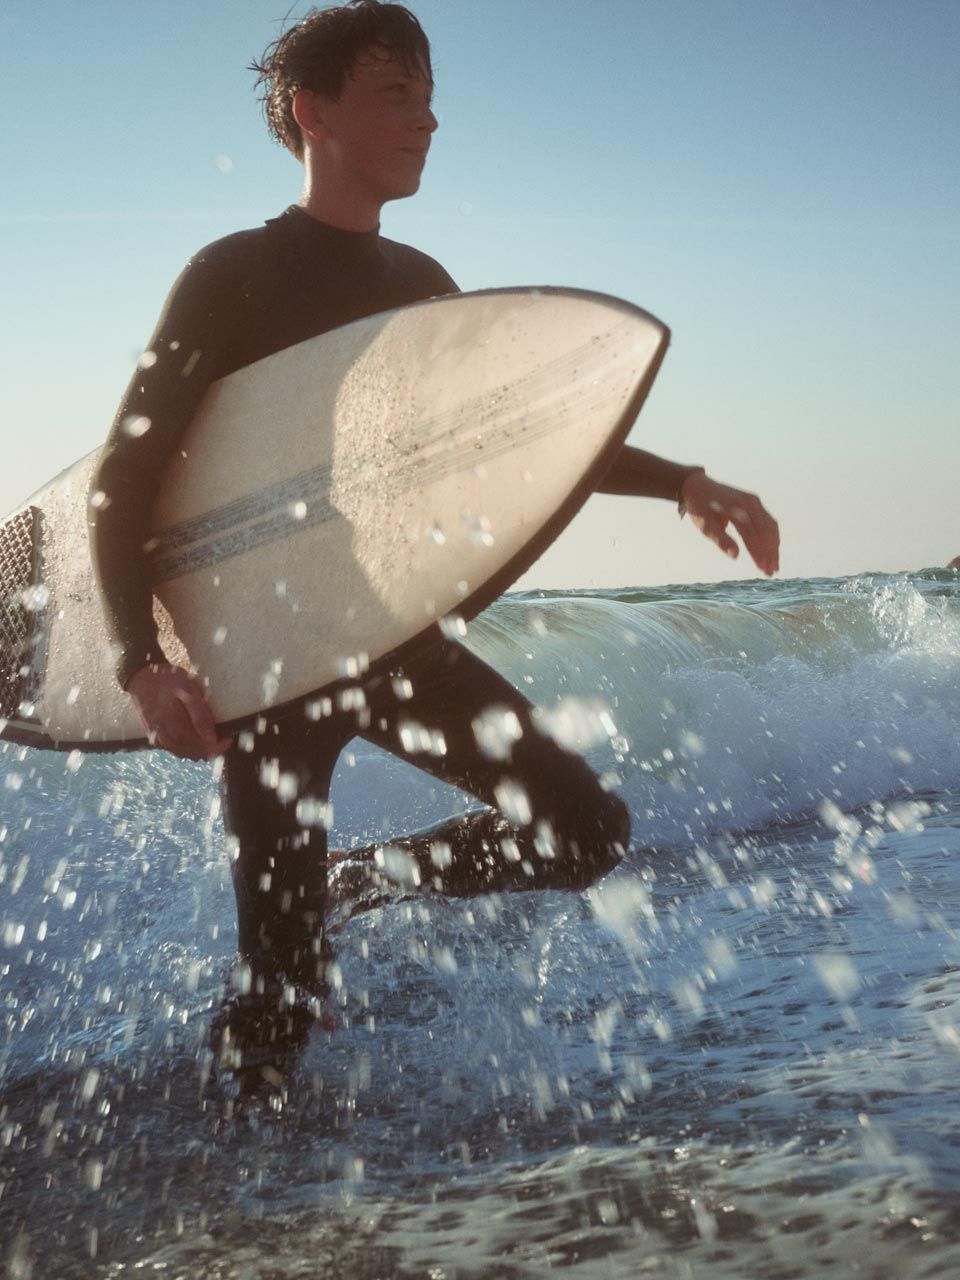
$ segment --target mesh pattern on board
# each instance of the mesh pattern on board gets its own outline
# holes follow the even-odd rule
[[[24,604],[23,593],[34,584],[36,564],[35,556],[37,513],[32,506],[17,514],[0,527],[0,716],[11,718],[18,716],[25,682],[23,668],[27,660],[33,619],[32,611]]]

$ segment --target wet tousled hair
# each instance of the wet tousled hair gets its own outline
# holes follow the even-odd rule
[[[416,17],[403,5],[372,0],[351,0],[346,4],[310,11],[302,20],[277,38],[249,68],[257,73],[257,85],[270,134],[299,159],[303,158],[303,139],[293,113],[295,93],[306,89],[337,101],[360,55],[371,47],[385,48],[412,73],[432,78],[429,42]]]

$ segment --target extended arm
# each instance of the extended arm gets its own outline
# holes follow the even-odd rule
[[[677,502],[682,514],[689,514],[693,524],[731,558],[739,556],[739,546],[729,532],[730,524],[738,532],[748,552],[761,572],[769,576],[779,569],[779,527],[757,496],[713,480],[702,467],[683,466],[630,446],[624,447],[597,491],[602,493],[661,498]]]

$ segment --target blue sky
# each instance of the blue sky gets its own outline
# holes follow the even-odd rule
[[[583,286],[622,295],[656,313],[673,329],[673,346],[631,440],[758,491],[782,522],[785,576],[903,569],[944,562],[960,552],[956,480],[960,466],[960,163],[960,4],[953,0],[526,0],[424,0],[414,6],[433,41],[440,127],[420,195],[385,209],[383,230],[438,257],[464,288],[543,283]],[[0,219],[6,461],[0,473],[0,511],[9,509],[100,440],[170,283],[193,249],[272,215],[299,197],[300,168],[266,135],[245,66],[278,31],[287,0],[51,1],[39,11],[25,0],[5,0],[0,12],[0,73],[5,92]],[[748,576],[679,523],[668,505],[597,497],[526,579],[526,585],[627,585]]]

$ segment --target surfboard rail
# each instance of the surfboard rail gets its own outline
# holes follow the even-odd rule
[[[309,386],[308,361],[323,355],[342,378],[322,410],[335,418],[330,452],[295,471],[268,472],[248,498],[227,476],[213,502],[180,508],[161,502],[153,564],[157,592],[178,626],[200,608],[199,584],[219,584],[249,561],[256,573],[289,539],[329,538],[345,521],[354,543],[337,542],[338,553],[360,558],[364,539],[391,538],[399,546],[428,536],[423,521],[432,514],[456,526],[456,495],[485,492],[471,477],[481,471],[494,475],[487,492],[511,485],[517,508],[509,546],[478,561],[462,538],[450,555],[473,558],[452,595],[448,563],[437,610],[402,616],[395,582],[384,584],[377,608],[400,638],[368,659],[371,675],[401,662],[430,643],[451,614],[468,622],[509,589],[565,529],[608,472],[644,404],[668,348],[670,332],[662,322],[633,303],[598,292],[554,286],[513,286],[431,299],[362,320],[261,360],[212,386],[198,416],[221,425],[270,378]],[[103,705],[127,695],[100,686],[113,665],[73,679],[68,659],[52,684],[45,646],[52,617],[59,620],[58,656],[79,642],[64,629],[74,619],[88,633],[100,608],[89,563],[73,567],[69,591],[58,590],[64,545],[50,553],[53,575],[44,585],[59,609],[35,609],[26,674],[42,687],[45,673],[60,710],[52,715],[42,696],[3,704],[0,738],[60,750],[115,751],[147,747],[142,731],[76,730],[62,706],[84,695],[84,681],[95,681]],[[333,696],[357,682],[356,669],[297,689],[292,697],[274,696],[240,714],[217,717],[223,733],[233,734],[264,714],[280,718],[316,698]],[[6,521],[30,519],[56,528],[66,492],[72,509],[85,501],[91,454]],[[559,492],[537,508],[515,470],[533,457],[545,478],[562,465],[573,469]],[[191,458],[165,484],[165,493],[186,489],[215,434],[211,425],[196,420],[189,433]],[[189,652],[201,646],[222,593],[200,625],[183,627]],[[383,534],[355,512],[382,499],[389,514]],[[577,437],[578,413],[591,439],[583,462],[565,457]],[[423,591],[434,564],[411,552],[419,578],[411,591]],[[415,509],[422,491],[446,507],[443,515]],[[363,411],[383,417],[359,432],[354,418]],[[418,371],[397,373],[398,352],[406,352]],[[0,601],[16,594],[0,569]],[[350,576],[331,608],[347,608]],[[359,578],[364,592],[375,571],[366,562]],[[85,593],[85,614],[73,613],[73,597]],[[466,390],[449,388],[461,366]],[[574,333],[573,314],[584,315],[583,333]],[[0,663],[13,661],[0,636]],[[409,439],[394,425],[412,422]],[[416,399],[428,383],[426,408]],[[392,564],[373,568],[385,579]],[[81,526],[73,514],[72,540]]]

